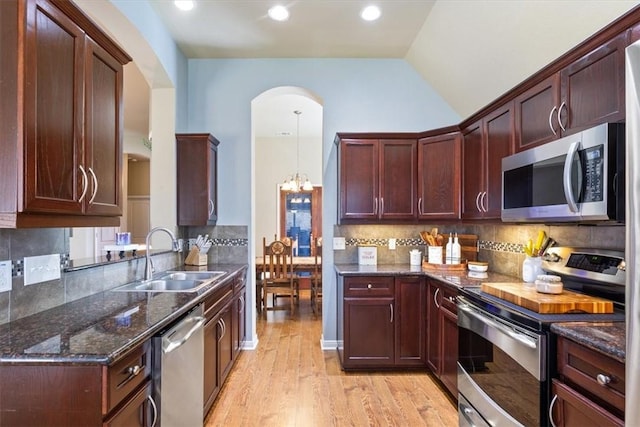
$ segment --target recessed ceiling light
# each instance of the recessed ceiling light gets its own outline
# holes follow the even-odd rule
[[[371,5],[373,6],[368,6],[363,9],[361,13],[361,18],[367,21],[372,21],[376,20],[380,17],[381,13],[380,9],[376,6]]]
[[[192,0],[174,0],[174,5],[179,9],[184,11],[188,11],[193,9],[195,5],[194,1]]]
[[[268,14],[271,19],[278,21],[284,21],[288,19],[289,17],[289,12],[287,8],[281,5],[276,5],[268,10]]]

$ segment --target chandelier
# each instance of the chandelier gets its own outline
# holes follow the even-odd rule
[[[292,175],[289,175],[281,186],[282,190],[289,191],[296,193],[300,191],[310,191],[314,189],[310,181],[306,175],[301,175],[299,172],[299,159],[300,155],[299,144],[299,122],[300,116],[302,112],[298,110],[294,110],[293,112],[297,117],[297,133],[296,137],[297,155],[296,173]]]

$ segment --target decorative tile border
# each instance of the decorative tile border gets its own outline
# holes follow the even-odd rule
[[[480,240],[479,243],[479,249],[501,252],[516,253],[524,253],[524,245],[515,243],[486,241]],[[346,238],[345,241],[346,246],[366,246],[364,245],[387,247],[389,243],[389,239],[380,238],[372,239]],[[398,238],[396,241],[396,246],[424,246],[424,242],[422,239],[412,238],[402,239]]]
[[[231,239],[225,238],[214,238],[212,239],[213,243],[212,246],[244,246],[244,247],[248,246],[248,239],[242,238],[235,238]]]

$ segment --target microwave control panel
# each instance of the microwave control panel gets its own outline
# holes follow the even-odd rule
[[[583,150],[584,180],[584,188],[582,202],[595,202],[602,201],[604,197],[603,181],[604,165],[604,148],[603,144],[598,146],[589,148]]]

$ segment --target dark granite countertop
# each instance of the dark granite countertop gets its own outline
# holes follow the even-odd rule
[[[55,363],[108,364],[116,360],[133,347],[149,338],[203,300],[207,294],[227,282],[236,273],[246,266],[241,264],[217,264],[208,266],[209,270],[226,271],[227,275],[196,292],[161,292],[157,293],[104,291],[0,326],[0,364],[35,363]]]
[[[575,341],[589,348],[604,354],[624,363],[626,359],[626,322],[573,322],[569,323],[553,323],[550,330],[558,335]]]
[[[384,264],[372,266],[368,266],[355,264],[335,264],[335,269],[338,274],[344,276],[369,275],[421,275],[437,279],[445,282],[457,287],[480,287],[482,283],[489,282],[501,283],[508,282],[520,282],[521,279],[514,277],[488,271],[486,274],[470,272],[465,270],[461,271],[455,271],[423,270],[421,266],[414,266],[407,264]]]

